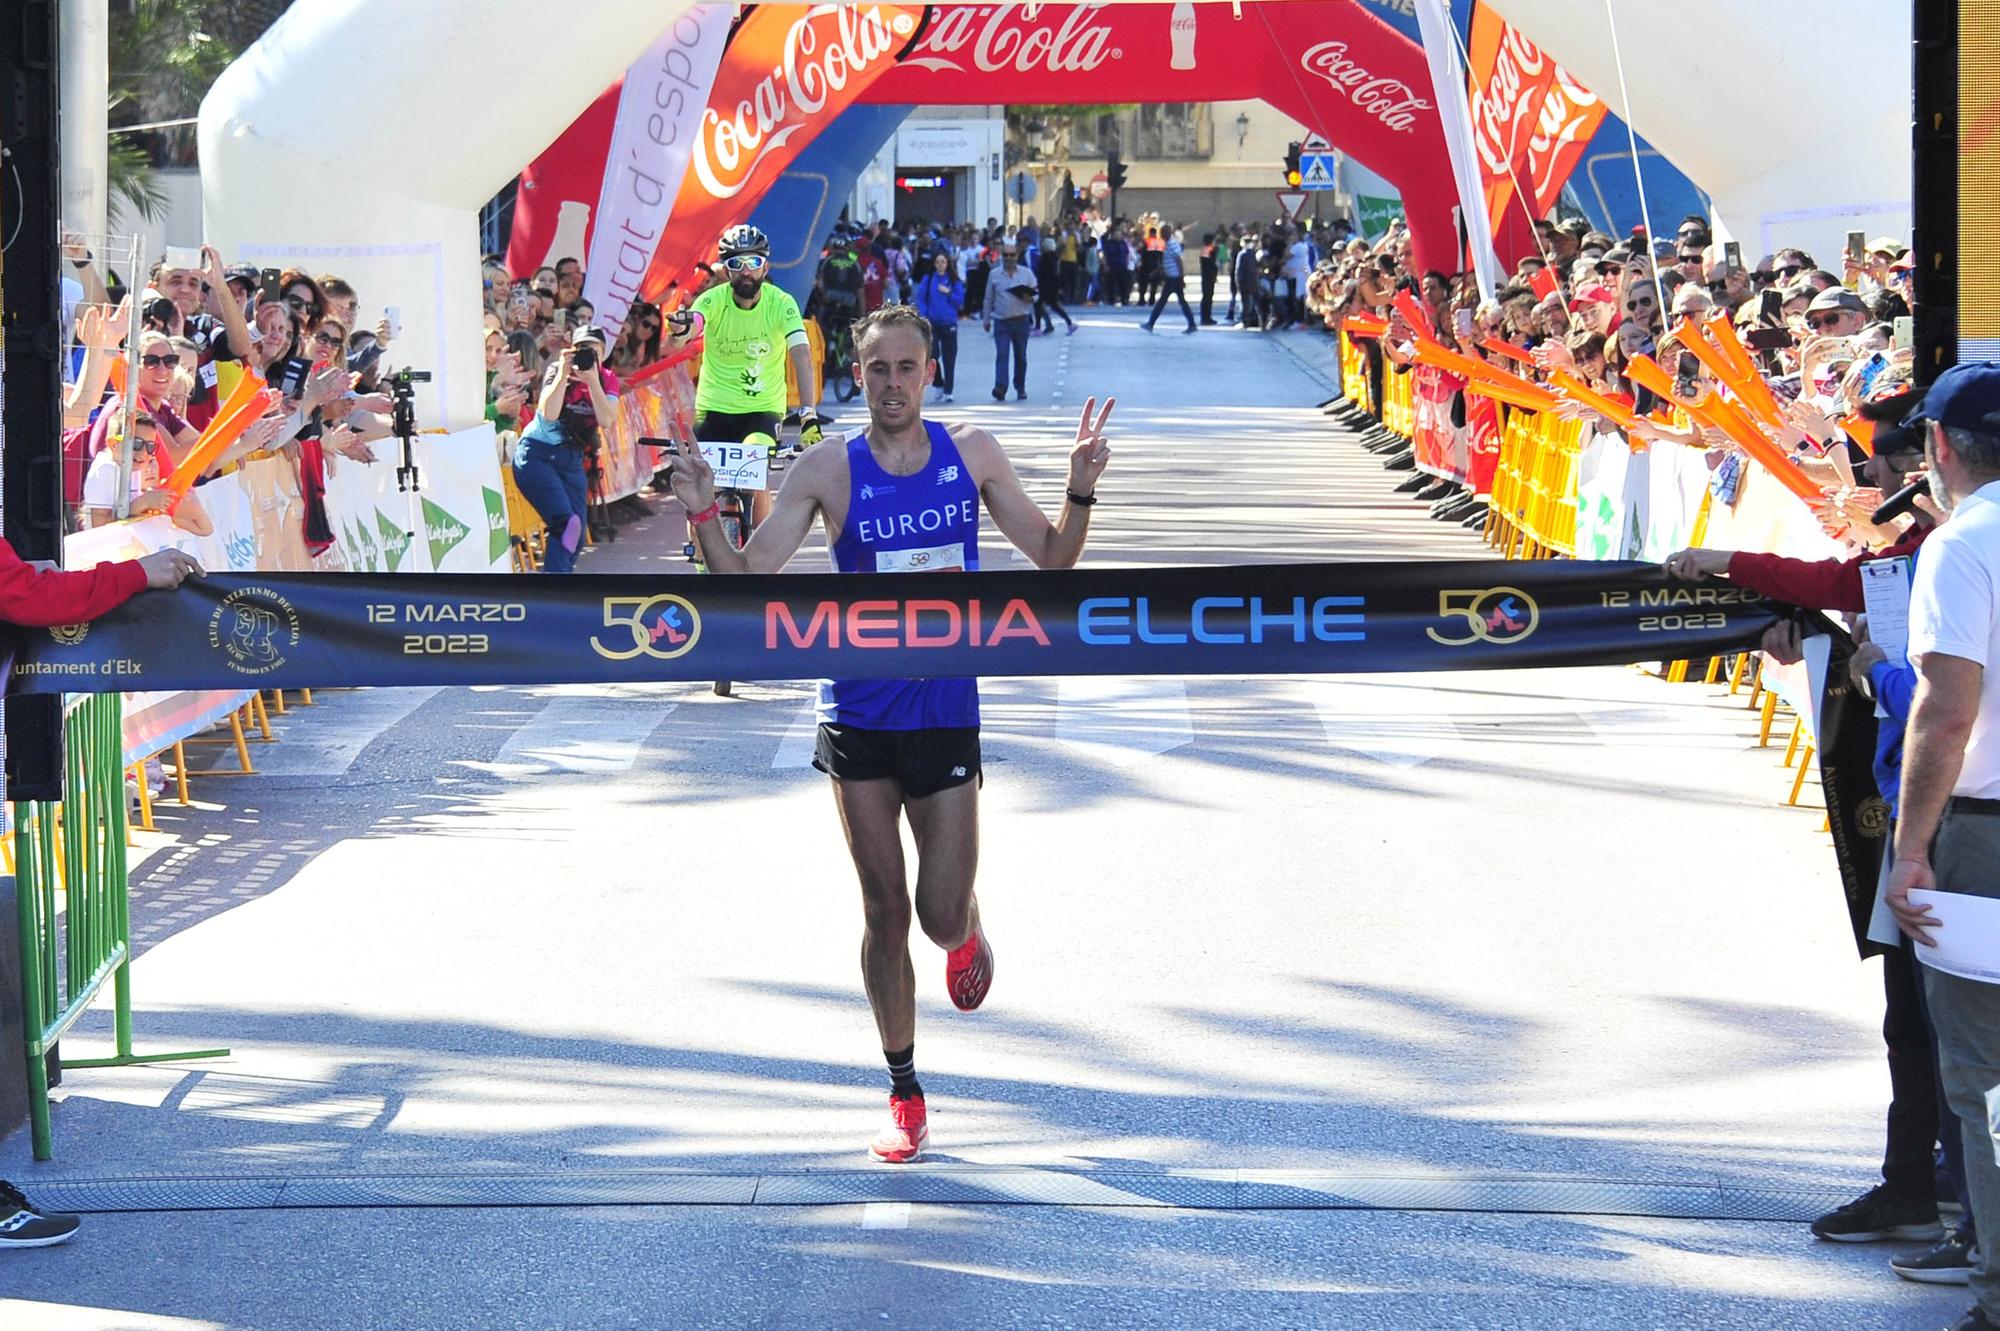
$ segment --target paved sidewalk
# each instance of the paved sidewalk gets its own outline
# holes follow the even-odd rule
[[[1883,1249],[1814,1245],[1799,1220],[1872,1180],[1885,1098],[1876,972],[1856,962],[1818,813],[1780,805],[1788,780],[1740,705],[1624,669],[1376,677],[988,682],[981,902],[999,955],[993,999],[971,1017],[944,1004],[939,957],[920,943],[918,1065],[932,1102],[935,1163],[903,1174],[864,1164],[887,1085],[855,970],[856,892],[822,777],[811,770],[805,685],[515,688],[331,695],[288,718],[263,776],[197,784],[198,810],[169,807],[134,890],[140,1046],[232,1045],[224,1063],[70,1073],[55,1112],[57,1160],[32,1165],[24,1133],[0,1143],[0,1177],[94,1211],[77,1243],[0,1262],[0,1331],[95,1328],[1051,1327],[1927,1328],[1945,1325],[1968,1300],[1893,1279]],[[1081,332],[1032,342],[1029,403],[976,401],[988,342],[967,330],[956,418],[994,427],[1037,497],[1053,505],[1083,397],[1120,397],[1089,560],[1140,564],[1481,557],[1472,533],[1434,523],[1317,411],[1324,338],[1227,330],[1148,337],[1132,311],[1077,310]],[[676,514],[664,501],[583,567],[676,567]],[[101,1053],[108,1023],[94,1014],[64,1052]],[[987,567],[1011,563],[989,532]]]

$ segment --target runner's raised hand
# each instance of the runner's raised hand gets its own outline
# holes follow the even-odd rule
[[[713,471],[695,443],[676,441],[672,445],[667,460],[670,488],[690,516],[706,511],[715,501]]]
[[[1111,455],[1104,430],[1115,404],[1115,398],[1106,397],[1102,412],[1096,412],[1096,399],[1093,395],[1084,404],[1070,461],[1069,490],[1080,495],[1091,495]]]

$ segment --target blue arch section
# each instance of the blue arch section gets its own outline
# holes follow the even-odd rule
[[[816,275],[821,245],[851,195],[859,175],[910,112],[909,106],[856,104],[848,108],[801,152],[754,209],[750,220],[772,240],[772,280],[804,306]]]

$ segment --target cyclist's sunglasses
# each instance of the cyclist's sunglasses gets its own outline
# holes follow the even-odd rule
[[[722,260],[722,266],[731,273],[760,271],[768,265],[768,257],[753,254],[731,256]]]

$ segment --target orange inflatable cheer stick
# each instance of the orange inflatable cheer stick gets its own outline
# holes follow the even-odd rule
[[[1519,392],[1505,384],[1481,380],[1470,380],[1465,387],[1465,393],[1487,397],[1493,400],[1526,410],[1539,412],[1549,410],[1554,401],[1546,396]]]
[[[262,379],[246,372],[222,408],[166,481],[166,488],[177,494],[185,494],[208,468],[241,437],[251,424],[278,403],[278,394],[262,390]]]
[[[1876,426],[1875,422],[1859,414],[1855,413],[1841,419],[1839,423],[1848,436],[1858,445],[1866,456],[1872,458],[1874,454],[1873,437]]]
[[[1802,500],[1815,503],[1821,499],[1820,489],[1765,436],[1740,408],[1712,393],[1697,401],[1689,401],[1673,392],[1673,381],[1651,357],[1640,355],[1629,361],[1627,372],[1633,381],[1680,406],[1699,422],[1721,431]]]
[[[1751,412],[1774,430],[1783,428],[1773,402],[1770,417],[1765,417],[1754,390],[1744,382],[1743,376],[1726,349],[1710,341],[1705,334],[1713,329],[1690,316],[1674,329],[1673,338],[1708,369],[1718,382],[1730,388]],[[1752,371],[1750,378],[1761,384],[1761,379]]]
[[[1731,386],[1756,415],[1775,428],[1783,429],[1783,420],[1775,398],[1756,366],[1755,358],[1741,341],[1733,325],[1726,316],[1717,313],[1705,322],[1709,335],[1737,372]]]
[[[1537,404],[1534,409],[1545,410],[1555,406],[1555,397],[1540,386],[1507,370],[1473,358],[1457,355],[1425,336],[1419,335],[1415,342],[1415,356],[1419,361],[1454,373],[1470,381],[1492,384],[1506,388],[1519,397],[1525,397]]]
[[[1435,329],[1430,313],[1415,300],[1408,291],[1398,291],[1392,299],[1393,306],[1418,333],[1435,338]]]
[[[1576,401],[1628,430],[1636,429],[1641,423],[1637,415],[1630,409],[1593,390],[1566,370],[1556,370],[1551,375],[1551,382],[1563,395]]]
[[[1341,326],[1351,337],[1372,338],[1380,338],[1387,335],[1389,326],[1387,321],[1369,316],[1353,315],[1345,317]]]
[[[1534,361],[1532,354],[1524,348],[1495,337],[1482,338],[1479,345],[1497,355],[1522,363],[1532,365]]]

